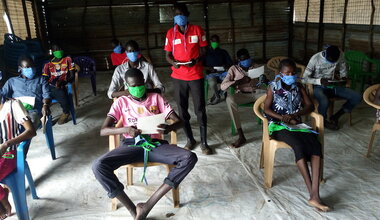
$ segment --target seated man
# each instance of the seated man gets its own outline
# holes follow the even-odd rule
[[[150,198],[146,203],[139,203],[136,207],[123,190],[124,186],[119,181],[113,171],[122,166],[132,163],[144,161],[144,148],[137,146],[130,146],[135,144],[135,138],[140,137],[141,131],[136,128],[137,122],[141,117],[149,116],[162,113],[165,114],[166,118],[175,121],[170,125],[162,124],[158,126],[158,132],[166,134],[181,127],[182,123],[167,101],[158,93],[146,93],[143,74],[139,69],[130,68],[125,75],[130,95],[121,97],[113,103],[101,130],[100,134],[103,136],[119,134],[123,134],[125,138],[122,142],[121,146],[103,155],[95,161],[92,168],[96,178],[108,193],[109,198],[116,197],[129,211],[132,216],[136,219],[145,219],[149,212],[158,201],[172,188],[177,188],[180,183],[193,168],[197,161],[196,154],[175,145],[171,145],[164,140],[152,139],[161,143],[151,150],[148,155],[150,162],[157,162],[176,165],[170,172],[160,187]],[[123,117],[123,127],[119,128],[115,128],[115,124]],[[151,135],[155,139],[158,135]]]
[[[40,125],[40,119],[43,115],[47,115],[51,113],[49,108],[50,102],[50,93],[49,86],[47,81],[44,77],[36,75],[36,69],[32,58],[28,56],[22,56],[19,60],[19,71],[21,72],[19,76],[10,78],[7,80],[2,89],[2,95],[6,98],[20,99],[24,106],[28,112],[35,129],[38,129]]]
[[[64,57],[64,52],[57,44],[52,45],[53,59],[48,63],[44,66],[42,75],[46,77],[49,83],[50,90],[51,94],[51,98],[57,100],[61,107],[63,112],[58,121],[58,124],[65,124],[68,120],[70,108],[66,85],[74,79],[75,71],[74,64],[69,56]]]
[[[117,66],[121,65],[124,60],[126,57],[125,48],[122,47],[120,41],[116,39],[111,40],[113,51],[110,55],[111,63],[112,61],[112,66],[116,68]]]
[[[143,74],[145,83],[147,87],[147,89],[151,89],[155,88],[159,90],[158,92],[164,92],[164,87],[160,81],[156,72],[151,64],[143,60],[141,55],[139,46],[136,41],[131,40],[126,43],[126,52],[128,61],[120,65],[115,69],[107,94],[110,99],[119,97],[124,95],[128,95],[128,90],[123,90],[126,88],[125,73],[131,68],[136,68],[140,70]]]
[[[207,49],[206,55],[203,62],[204,68],[207,74],[205,78],[207,79],[210,87],[213,92],[211,99],[209,100],[209,104],[213,105],[219,103],[224,97],[227,92],[219,90],[217,84],[222,82],[226,75],[227,75],[227,71],[232,64],[233,64],[231,58],[226,50],[220,48],[219,45],[220,40],[218,35],[212,35],[210,41],[210,45]]]
[[[337,46],[329,46],[327,49],[312,56],[307,66],[303,76],[304,83],[313,84],[314,92],[314,96],[318,102],[318,112],[323,116],[325,121],[324,123],[325,127],[335,130],[339,129],[338,124],[339,118],[345,113],[349,113],[361,100],[361,95],[351,89],[345,87],[347,76],[347,68],[344,60],[343,55]],[[329,120],[327,118],[327,112],[329,105],[329,97],[339,97],[347,100],[340,110],[331,116]]]
[[[229,70],[226,77],[223,81],[221,85],[221,90],[226,90],[231,86],[235,88],[235,94],[228,95],[226,101],[229,112],[239,136],[238,140],[235,141],[235,143],[231,144],[230,147],[237,148],[246,142],[246,139],[242,130],[241,125],[238,109],[238,104],[244,104],[251,103],[255,101],[267,91],[257,88],[256,85],[260,82],[256,79],[251,79],[248,75],[248,70],[255,68],[256,65],[254,65],[250,56],[247,49],[241,49],[237,51],[237,57],[240,64],[231,66]]]

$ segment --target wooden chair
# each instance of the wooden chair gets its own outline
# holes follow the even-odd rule
[[[377,109],[380,109],[380,105],[378,105],[374,104],[374,100],[376,91],[379,89],[380,89],[380,84],[376,84],[366,89],[363,95],[363,98],[366,103],[371,106]],[[380,130],[380,121],[376,120],[372,128],[372,131],[370,139],[368,146],[368,151],[366,157],[370,157],[370,153],[372,152],[372,147],[374,140],[375,134],[377,130]]]
[[[139,163],[135,163],[129,164],[119,168],[126,168],[127,176],[127,186],[133,185],[133,168],[138,167],[144,167],[144,163],[142,162],[137,162]],[[120,135],[110,135],[109,138],[109,149],[110,151],[120,146]],[[180,204],[179,191],[179,187],[176,188],[178,189],[172,189],[173,203],[173,204],[175,208],[179,208]],[[148,162],[148,167],[151,166],[165,166],[168,172],[176,165],[163,164],[165,163]],[[171,135],[171,144],[177,144],[177,135],[175,131],[172,131],[170,135]],[[112,210],[116,210],[117,208],[117,204],[118,200],[114,197],[112,200]],[[115,127],[121,127],[123,121],[122,117],[118,122]],[[117,175],[117,170],[115,170],[115,174]]]
[[[270,59],[267,63],[267,67],[275,73],[275,75],[279,74],[279,65],[281,61],[281,60],[289,58],[285,56],[277,56],[279,57],[274,57]],[[296,63],[296,68],[299,69],[300,69],[300,77],[302,77],[305,70],[305,66],[301,64]]]
[[[260,164],[260,168],[264,168],[264,184],[266,188],[271,188],[272,186],[273,171],[274,167],[275,155],[277,149],[282,148],[291,148],[290,146],[283,142],[278,141],[271,139],[269,135],[268,124],[268,120],[263,114],[264,104],[265,98],[266,100],[266,95],[264,95],[258,99],[253,106],[253,110],[258,117],[263,121],[262,149],[261,152]],[[314,112],[309,114],[313,121],[313,129],[319,133],[319,139],[321,143],[322,147],[322,156],[324,151],[324,133],[323,120],[323,116],[320,115]],[[323,179],[323,159],[321,159],[320,178],[321,182]]]

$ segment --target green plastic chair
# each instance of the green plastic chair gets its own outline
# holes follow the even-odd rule
[[[233,136],[236,135],[236,128],[232,120],[231,121],[231,133]],[[241,104],[238,105],[238,107],[248,107],[253,108],[254,102],[251,103]],[[234,87],[230,86],[229,89],[229,94],[231,95],[235,94],[236,90]],[[256,117],[257,119],[257,123],[260,124],[262,123],[260,122],[262,122],[260,118]]]
[[[351,50],[346,52],[345,53],[345,59],[349,67],[348,74],[351,79],[351,83],[350,88],[354,90],[355,90],[359,87],[359,91],[362,92],[364,88],[364,85],[367,79],[371,77],[376,77],[378,80],[380,77],[380,61],[378,60],[368,58],[368,56],[364,53],[360,51],[357,51]],[[373,72],[366,72],[364,69],[364,63],[366,62],[369,64],[376,65],[376,70]]]

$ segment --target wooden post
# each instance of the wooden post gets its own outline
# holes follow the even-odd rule
[[[371,16],[369,30],[369,41],[370,53],[370,57],[373,58],[374,56],[374,46],[373,42],[374,30],[374,24],[373,26],[374,20],[374,15],[376,10],[374,2],[374,0],[371,0],[371,9],[372,7]]]
[[[305,21],[304,38],[304,57],[303,62],[305,63],[307,59],[307,49],[308,33],[308,26],[309,28],[308,18],[309,12],[310,0],[307,0],[307,5],[306,10]]]
[[[85,19],[87,11],[87,5],[88,1],[86,0],[84,1],[84,5],[85,3],[81,19],[82,35],[82,45],[83,45],[86,52],[88,51],[86,40],[87,35],[86,34],[85,23]]]
[[[149,9],[148,0],[145,0],[144,2],[145,12],[144,29],[145,35],[146,47],[149,59],[152,63],[151,53],[150,52],[149,35],[149,15],[150,11]],[[153,63],[152,64],[153,66]]]
[[[254,1],[252,1],[254,0],[250,1],[250,11],[251,23],[251,27],[255,26],[254,25]]]
[[[342,21],[343,26],[342,35],[341,49],[344,51],[345,49],[346,33],[347,24],[346,23],[347,10],[348,2],[350,0],[345,0],[344,5],[344,11]]]
[[[320,0],[320,12],[319,21],[318,38],[318,51],[322,50],[324,38],[324,4],[325,0]]]
[[[294,5],[294,0],[288,0],[289,13],[288,22],[289,27],[288,46],[288,57],[293,57],[293,41],[294,33],[293,35],[294,29],[293,21]]]
[[[13,34],[15,34],[14,31],[13,25],[11,19],[7,5],[7,4],[6,0],[2,0],[4,10],[9,20],[11,30]]]
[[[265,61],[267,60],[266,55],[266,43],[267,37],[266,20],[266,13],[265,0],[262,0],[262,9],[263,25],[262,23],[263,27],[262,26],[263,30],[263,60]]]
[[[210,40],[209,22],[208,17],[208,0],[204,0],[203,2],[203,6],[204,18],[205,28],[206,36],[207,40]]]
[[[31,34],[29,22],[28,14],[25,0],[22,0],[22,5],[24,17],[26,30],[27,32],[27,39],[31,39]]]
[[[112,38],[115,39],[116,37],[114,22],[113,15],[113,4],[112,0],[110,0],[109,3],[109,17],[111,26]]]
[[[231,0],[229,0],[228,7],[229,5],[229,11],[231,26],[232,47],[232,51],[235,56],[236,51],[235,50],[235,22],[234,22],[232,6]]]

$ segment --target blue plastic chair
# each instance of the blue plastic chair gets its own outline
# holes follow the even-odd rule
[[[29,186],[33,199],[38,199],[33,179],[31,175],[30,169],[28,164],[25,158],[24,149],[30,142],[30,140],[20,143],[17,149],[17,166],[15,170],[0,182],[4,184],[10,188],[12,193],[17,215],[19,220],[29,220],[29,216],[26,198],[25,181],[25,176],[28,178]]]
[[[70,112],[72,119],[74,125],[76,125],[76,116],[73,100],[73,92],[72,83],[68,83],[67,86],[67,91],[69,104],[70,108]],[[52,103],[58,103],[58,101],[54,99],[53,98]]]
[[[53,132],[52,126],[53,127],[52,121],[52,117],[50,114],[47,118],[47,120],[45,129],[45,138],[48,145],[48,147],[50,150],[52,159],[55,160],[56,158],[55,148]]]

